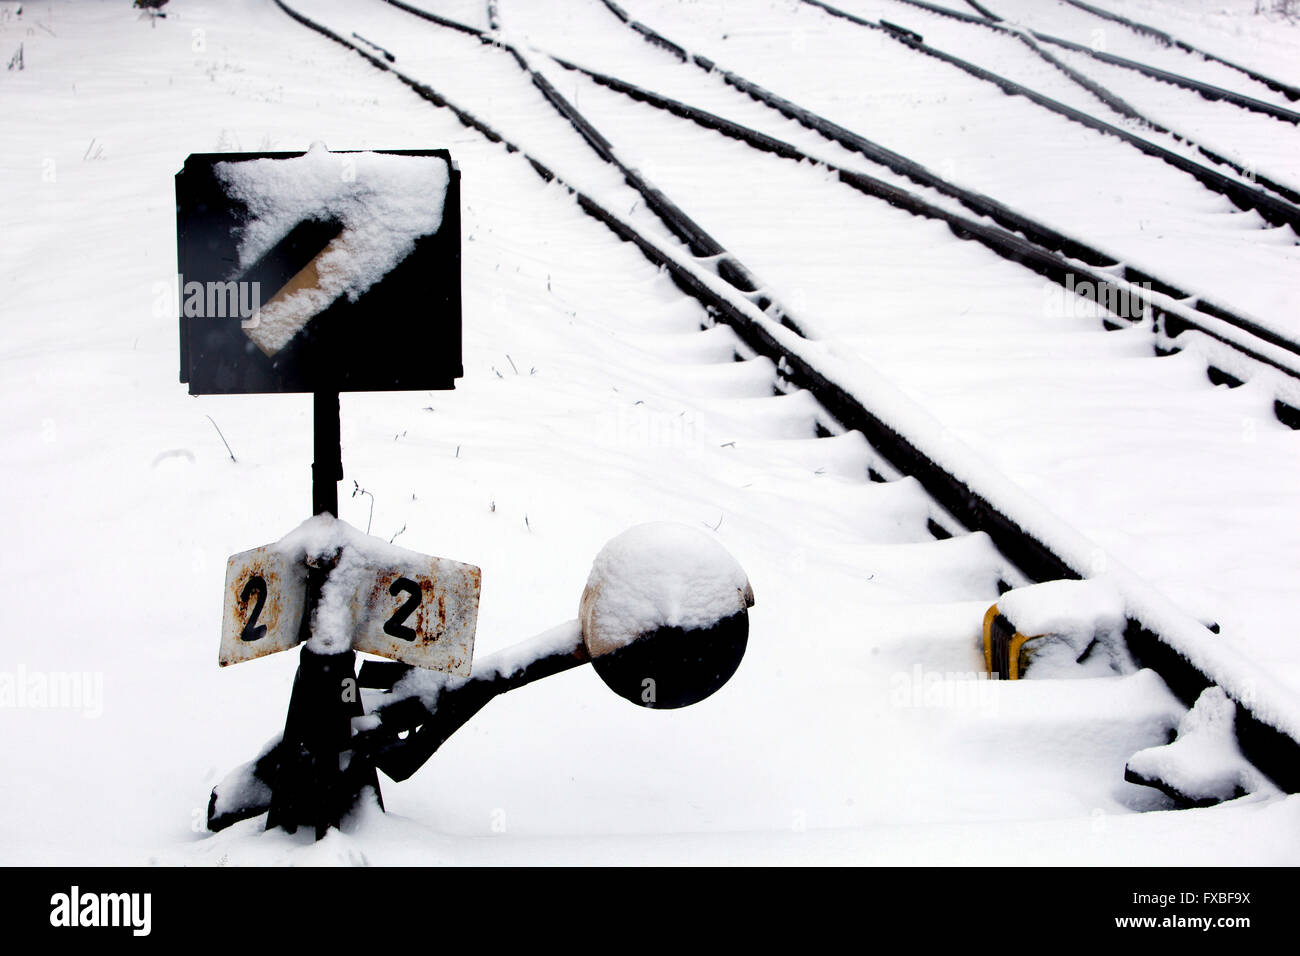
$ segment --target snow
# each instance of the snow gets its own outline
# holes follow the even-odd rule
[[[1038,679],[1054,677],[1082,676],[1076,666],[1085,658],[1092,662],[1089,669],[1101,674],[1133,670],[1124,647],[1123,634],[1127,618],[1123,599],[1119,591],[1104,579],[1052,581],[1012,590],[998,598],[997,607],[1021,634],[1035,638],[1025,646],[1029,657],[1028,676]]]
[[[643,232],[675,243],[665,226],[653,215],[615,169],[595,160],[587,142],[558,114],[505,50],[481,43],[476,37],[414,19],[413,15],[380,1],[366,5],[363,34],[396,54],[396,62],[389,72],[409,77],[413,82],[430,82],[448,101],[493,125],[508,129],[510,140],[544,164],[566,182],[581,184],[583,191],[607,206],[627,213],[628,220]],[[300,0],[293,7],[347,37],[359,25],[355,5],[345,0]]]
[[[1126,619],[1122,596],[1105,580],[1067,580],[1048,582],[1012,590],[998,599],[999,610],[1013,622],[1021,633],[1028,635],[1048,634],[1090,636],[1100,631],[1112,631],[1122,628]]]
[[[745,573],[735,559],[704,530],[672,523],[656,522],[636,526],[613,538],[596,556],[584,591],[580,615],[585,644],[593,657],[609,654],[661,628],[706,629],[754,604],[753,592]]]
[[[314,143],[303,156],[216,163],[215,170],[230,195],[247,205],[249,214],[240,231],[238,271],[246,270],[301,222],[311,219],[340,222],[341,232],[316,260],[317,281],[284,297],[275,294],[260,310],[256,324],[245,331],[268,357],[285,347],[295,334],[341,295],[354,302],[412,252],[418,238],[436,233],[440,227],[451,170],[441,158],[386,155],[370,152],[330,153],[322,142]]]
[[[377,567],[406,565],[421,560],[422,555],[363,532],[344,521],[326,513],[322,513],[305,520],[272,546],[287,559],[295,563],[304,562],[314,565],[327,560],[346,551],[355,553],[361,559]]]
[[[488,678],[508,678],[517,674],[532,662],[546,657],[574,652],[581,646],[581,631],[575,619],[554,627],[528,640],[476,661],[473,676]]]
[[[1175,39],[1189,43],[1207,53],[1219,56],[1294,86],[1300,85],[1296,67],[1295,44],[1300,35],[1300,25],[1293,16],[1272,12],[1271,4],[1248,0],[1110,0],[1089,5],[1125,17],[1139,24],[1155,26]],[[1170,50],[1190,61],[1225,70],[1251,84],[1263,95],[1281,96],[1236,71],[1204,59],[1200,55],[1162,46],[1157,40],[1118,23],[1098,18],[1083,11],[1075,11],[1088,20],[1088,28],[1100,32],[1103,43],[1142,43],[1147,49]],[[1022,6],[1039,0],[1000,0],[1001,5]],[[1064,6],[1057,0],[1052,6]]]
[[[1194,706],[1180,721],[1176,740],[1168,745],[1141,750],[1128,761],[1128,769],[1146,779],[1160,781],[1190,801],[1224,801],[1259,792],[1275,792],[1275,788],[1241,756],[1234,733],[1236,706],[1219,687],[1209,687],[1201,693]]]
[[[1066,63],[1120,95],[1149,119],[1238,162],[1261,176],[1265,176],[1294,190],[1300,182],[1300,127],[1280,119],[1244,110],[1230,103],[1206,101],[1199,93],[1155,80],[1128,68],[1102,62],[1068,49],[1053,48],[1052,52]]]
[[[1210,103],[1197,93],[1146,77],[1132,70],[1101,62],[1083,54],[1040,41],[1041,50],[1113,92],[1147,118],[1179,135],[1159,134],[1147,124],[1133,124],[1049,63],[1018,39],[976,24],[957,21],[912,8],[902,21],[923,32],[927,45],[937,47],[1028,86],[1112,125],[1123,127],[1178,153],[1202,160],[1178,140],[1189,140],[1250,164],[1257,173],[1273,175],[1294,185],[1297,168],[1295,157],[1299,133],[1293,124],[1245,111],[1228,103]],[[842,0],[837,7],[870,19],[902,15],[897,0]],[[1209,61],[1183,53],[1165,70],[1176,73],[1192,59],[1203,65]],[[1106,52],[1105,43],[1085,31],[1081,44]],[[1232,73],[1248,85],[1272,92],[1236,71],[1220,66],[1220,72]],[[1278,93],[1262,98],[1286,107],[1293,105]],[[1104,23],[1086,12],[1074,9],[1074,15],[1092,23]],[[1134,38],[1138,36],[1110,22],[1111,32],[1122,32]],[[1204,70],[1194,67],[1191,72],[1195,79]],[[1015,28],[1015,21],[1002,26]]]
[[[219,817],[247,807],[268,804],[271,797],[270,788],[252,772],[257,760],[253,760],[230,771],[214,788],[217,797],[212,807],[213,817]],[[278,743],[281,738],[277,737],[272,743]],[[269,745],[262,753],[269,751]]]
[[[427,557],[362,532],[343,521],[324,513],[308,519],[272,546],[292,566],[329,567],[311,623],[311,636],[306,645],[317,654],[337,654],[351,649],[367,609],[364,597],[370,593],[376,570],[382,569],[428,567]],[[448,631],[464,629],[464,610],[450,607],[446,609]],[[450,579],[456,571],[449,567],[446,572]]]
[[[0,793],[0,861],[77,865],[681,863],[1296,864],[1300,799],[1263,789],[1218,807],[1176,812],[1163,794],[1122,780],[1133,754],[1165,744],[1185,711],[1153,672],[1007,682],[981,680],[980,623],[1002,580],[1023,584],[984,534],[933,540],[927,522],[949,522],[911,477],[899,480],[858,433],[845,433],[797,393],[777,396],[773,364],[756,359],[629,246],[583,215],[566,192],[365,62],[257,0],[208,6],[176,0],[153,26],[119,4],[27,3],[22,26],[0,21],[0,41],[25,42],[26,69],[0,74],[5,134],[0,261],[0,465],[10,481],[0,509],[7,633],[47,637],[7,641],[0,671],[101,675],[96,720],[73,708],[0,707],[0,755],[14,784]],[[203,832],[209,791],[283,726],[296,660],[288,653],[221,670],[213,663],[225,559],[294,526],[310,503],[310,403],[298,395],[190,398],[176,381],[174,175],[187,154],[217,150],[302,150],[320,140],[337,149],[448,148],[462,170],[465,375],[454,392],[343,396],[344,469],[368,494],[342,500],[341,523],[309,522],[289,541],[322,554],[373,519],[374,537],[484,568],[475,673],[513,672],[533,654],[577,648],[575,607],[599,548],[629,525],[667,521],[690,526],[740,558],[757,594],[745,662],[724,690],[696,707],[651,713],[614,698],[586,666],[536,682],[489,705],[408,782],[383,781],[386,813],[367,803],[319,844],[246,821],[216,835]],[[744,221],[721,198],[699,216],[752,264],[821,336],[813,343],[765,325],[885,414],[1087,568],[1099,562],[1124,601],[1276,724],[1294,729],[1295,435],[1271,420],[1266,388],[1211,388],[1196,354],[1151,359],[1147,333],[1103,333],[1081,313],[1043,316],[1044,290],[947,235],[826,190],[799,168],[776,187],[815,205],[809,219],[787,204],[763,203]],[[804,53],[769,84],[791,95],[823,89],[924,159],[1099,241],[1230,292],[1227,275],[1269,312],[1290,286],[1292,242],[1195,195],[1159,171],[1132,209],[1099,191],[1112,149],[1071,133],[1034,149],[1053,129],[1023,113],[959,134],[963,111],[1013,103],[952,78],[946,103],[904,92],[914,65],[867,37],[841,45],[825,18],[804,21]],[[397,67],[453,96],[689,263],[637,196],[557,117],[507,55],[421,24],[384,3],[301,3],[395,52]],[[549,20],[602,66],[846,161],[853,158],[641,40],[595,4],[502,1],[502,20],[515,35],[560,48],[536,23]],[[691,164],[716,187],[720,161],[746,189],[773,167],[679,125],[646,158],[675,199]],[[863,218],[834,236],[865,293],[856,299],[800,257],[841,199]],[[772,44],[794,51],[788,5],[757,5]],[[629,123],[580,84],[578,101],[627,144]],[[1123,164],[1116,181],[1147,185],[1148,163]],[[69,555],[80,555],[75,595],[66,591]],[[85,780],[106,781],[102,800],[85,799]],[[828,41],[855,60],[818,59]],[[918,248],[959,272],[912,260]],[[1198,622],[1213,617],[1224,626],[1216,640]],[[628,0],[652,25],[658,8]],[[437,5],[468,18],[474,4]]]
[[[535,636],[489,655],[478,657],[474,662],[472,673],[467,677],[457,677],[419,668],[413,669],[392,688],[391,697],[385,695],[380,702],[386,703],[417,696],[430,711],[436,708],[439,696],[443,691],[461,686],[471,680],[495,680],[515,676],[530,664],[549,656],[574,653],[582,647],[582,633],[577,619],[553,627]],[[363,728],[354,721],[354,728],[359,730]]]

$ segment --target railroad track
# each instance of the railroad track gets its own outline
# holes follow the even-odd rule
[[[1114,55],[1080,44],[1036,31],[1030,31],[1033,37],[1053,45],[1078,52],[1098,61],[1122,67],[1142,74],[1150,78],[1195,92],[1209,101],[1221,101],[1248,111],[1258,113],[1295,125],[1300,123],[1300,113],[1206,83],[1163,70],[1138,61]]]
[[[1119,267],[1115,261],[1096,267],[1081,265],[1056,251],[1031,242],[1006,229],[1000,229],[954,213],[916,195],[859,172],[819,160],[791,144],[716,115],[556,57],[561,66],[581,73],[603,86],[737,140],[757,150],[794,161],[824,164],[845,185],[918,216],[944,221],[958,238],[975,241],[1005,258],[1041,274],[1067,290],[1082,280],[1103,291],[1097,300],[1110,308],[1106,327],[1116,329],[1139,323],[1138,315],[1150,315],[1154,320],[1152,328],[1168,346],[1183,331],[1193,330],[1214,339],[1244,357],[1296,379],[1300,368],[1291,356],[1300,356],[1300,345],[1230,311],[1187,295],[1159,278],[1135,271],[1118,280],[1105,269]],[[1300,409],[1280,398],[1275,400],[1275,415],[1292,428],[1300,427]],[[1216,366],[1211,358],[1207,370],[1212,381],[1239,384],[1240,378]],[[1248,337],[1225,334],[1224,323]],[[1141,287],[1144,282],[1162,291],[1155,295]],[[1105,254],[1093,250],[1093,261],[1105,262]],[[740,288],[753,292],[752,277]],[[1266,344],[1291,355],[1287,356],[1262,347]],[[1190,308],[1177,303],[1192,300]]]
[[[975,6],[979,15],[972,15],[921,0],[895,0],[895,2],[918,8],[937,15],[986,28],[1024,40],[1029,37],[1081,53],[1101,62],[1124,67],[1149,77],[1199,94],[1208,100],[1225,102],[1249,111],[1256,112],[1293,124],[1300,123],[1300,113],[1262,100],[1169,71],[1135,60],[1110,54],[1104,51],[1035,30],[1024,30],[1005,25],[1008,21],[987,7]],[[1267,85],[1280,92],[1287,87],[1278,81],[1270,80]]]
[[[391,74],[432,105],[451,110],[465,126],[523,156],[542,179],[563,185],[583,211],[664,271],[716,321],[730,327],[750,354],[768,358],[778,371],[782,390],[807,390],[837,429],[861,432],[884,464],[874,477],[912,476],[920,482],[935,504],[936,536],[982,530],[1025,580],[1085,577],[1091,545],[1034,503],[1010,494],[987,465],[947,454],[924,429],[906,428],[907,406],[890,388],[867,381],[805,336],[780,303],[763,295],[751,272],[642,175],[620,160],[607,139],[513,46],[480,34],[480,38],[510,54],[548,101],[607,164],[614,166],[685,248],[678,247],[647,234],[507,139],[505,135],[426,83],[295,9],[287,0],[275,1],[293,19],[361,56],[375,68]],[[1134,575],[1121,571],[1116,579],[1130,609],[1126,641],[1136,661],[1157,671],[1179,698],[1189,705],[1207,687],[1219,685],[1235,702],[1239,743],[1247,757],[1285,791],[1300,792],[1300,721],[1284,692],[1263,674],[1243,676],[1232,655],[1217,646],[1206,627],[1169,605]],[[1007,244],[1006,237],[987,234],[987,242]],[[671,44],[646,32],[637,30],[657,45]],[[394,6],[410,10],[398,0],[386,0]],[[460,32],[479,33],[461,24]]]
[[[1140,151],[1127,155],[1130,145],[1104,135],[1098,149],[1111,157],[1099,167],[1112,172],[1115,179],[1097,180],[1087,168],[1070,190],[1053,189],[1057,182],[1052,176],[1037,183],[1016,177],[1028,175],[1026,158],[1037,155],[1050,164],[1071,163],[1080,134],[1067,131],[1072,126],[1094,134],[1098,131],[1027,101],[1018,107],[995,105],[996,99],[978,89],[1002,90],[998,85],[967,73],[965,84],[954,81],[966,71],[922,70],[910,43],[896,43],[889,30],[873,30],[870,35],[877,38],[874,48],[848,32],[834,37],[818,21],[825,13],[805,3],[776,19],[789,22],[788,28],[810,35],[820,30],[818,49],[825,61],[826,85],[809,87],[794,72],[795,104],[788,92],[774,96],[770,79],[765,90],[754,75],[776,76],[782,64],[799,60],[787,50],[775,56],[762,52],[744,57],[755,45],[740,43],[746,74],[694,52],[688,56],[682,47],[644,24],[630,23],[643,37],[655,34],[655,43],[679,59],[716,74],[727,82],[802,122],[817,124],[828,137],[849,145],[844,126],[860,134],[877,117],[875,80],[914,98],[919,95],[934,105],[936,132],[949,135],[920,141],[903,151],[947,165],[953,157],[953,145],[934,147],[933,142],[949,144],[953,126],[975,124],[983,136],[996,136],[998,144],[1019,133],[1018,124],[1032,120],[1036,134],[1031,152],[1010,151],[990,164],[988,153],[959,153],[955,158],[971,170],[962,179],[1003,200],[1014,195],[1014,206],[1033,208],[1038,219],[1046,215],[1057,231],[1088,235],[1112,231],[1114,213],[1128,218],[1129,230],[1153,229],[1153,222],[1164,221],[1157,231],[1177,230],[1189,245],[1174,254],[1136,233],[1126,237],[1119,251],[1127,262],[1140,262],[1148,273],[1161,272],[1187,285],[1265,316],[1288,308],[1280,298],[1257,285],[1243,284],[1214,264],[1230,252],[1220,223],[1213,223],[1214,239],[1203,233],[1205,200],[1196,194],[1218,195],[1193,178]],[[1259,236],[1249,255],[1275,260],[1279,269],[1294,269],[1293,257],[1280,251],[1278,239],[1294,243],[1294,228],[1284,227],[1283,236]],[[693,29],[711,30],[716,43],[718,27],[702,15],[681,14]],[[1152,212],[1148,198],[1156,189],[1182,197]],[[1188,257],[1204,243],[1209,269],[1187,270]],[[970,111],[957,111],[944,103],[959,95]],[[617,3],[604,5],[627,24],[629,19]],[[1189,168],[1227,179],[1187,158]],[[839,126],[817,122],[834,114]],[[906,163],[891,143],[894,162]],[[1141,168],[1153,163],[1162,168],[1161,172]],[[1060,85],[1077,93],[1079,89],[1067,81]],[[904,142],[915,139],[901,129]],[[1296,208],[1277,198],[1282,208]],[[810,11],[804,17],[793,16],[800,10]],[[989,119],[1006,113],[1008,120]],[[1041,121],[1026,115],[1040,112]],[[1181,210],[1199,210],[1187,216]],[[878,159],[890,163],[889,154]]]
[[[1247,112],[1256,113],[1294,125],[1300,124],[1300,113],[1249,96],[1136,61],[1095,50],[1087,46],[1033,30],[1008,25],[1001,19],[994,21],[916,0],[884,0],[889,5],[903,4],[966,25],[984,29],[1019,42],[1121,117],[1135,121],[1154,133],[1171,137],[1174,141],[1194,148],[1199,155],[1292,204],[1300,203],[1300,191],[1261,172],[1259,163],[1235,161],[1221,150],[1208,147],[1201,136],[1174,129],[1138,109],[1097,80],[1072,67],[1040,45],[1039,41],[1086,56],[1099,62],[1132,70],[1152,79],[1196,93],[1206,100],[1226,103]],[[801,1],[864,27],[883,27],[891,36],[897,33],[886,20],[871,21],[841,7],[816,0]],[[924,37],[909,31],[918,43]]]
[[[925,43],[920,36],[857,16],[821,0],[801,0],[807,4],[845,21],[883,34],[916,51],[956,67],[971,76],[996,86],[1009,95],[1021,96],[1038,106],[1099,133],[1115,137],[1151,157],[1156,158],[1192,177],[1207,189],[1225,196],[1240,209],[1255,211],[1270,224],[1290,227],[1300,234],[1300,194],[1286,186],[1265,179],[1269,192],[1205,167],[1179,154],[1124,129],[1105,122],[1086,112],[1047,96],[997,73]],[[1226,166],[1243,178],[1260,179],[1244,166],[1219,153],[1198,145],[1197,150],[1218,165]],[[1142,120],[1154,129],[1171,133],[1180,140],[1192,141],[1157,124],[1128,107],[1116,107],[1114,96],[1104,98],[1108,106]],[[1067,70],[1071,78],[1080,81],[1076,72]],[[1096,85],[1084,83],[1095,91]]]
[[[1064,287],[1079,279],[1106,291],[1099,299],[1112,304],[1113,329],[1132,323],[1134,315],[1151,314],[1163,349],[1173,349],[1171,340],[1188,329],[1201,333],[1253,361],[1295,379],[1300,368],[1291,356],[1300,355],[1300,345],[1222,306],[1179,290],[1172,283],[1129,266],[1120,266],[1118,258],[1054,232],[908,162],[890,164],[891,168],[957,199],[973,211],[990,216],[1006,228],[995,229],[958,215],[881,181],[810,156],[797,147],[702,110],[558,58],[566,68],[582,71],[603,85],[737,139],[753,147],[797,161],[820,162],[829,166],[846,185],[919,215],[945,220],[957,236],[978,241],[1003,257],[1026,266]],[[664,208],[665,198],[610,153],[609,146],[590,124],[578,117],[574,125],[601,155],[609,159],[654,208]],[[675,231],[698,256],[720,256],[725,250],[679,209],[672,208],[667,221],[681,224]],[[517,49],[503,45],[565,117],[572,118],[576,112],[524,59]],[[388,0],[392,5],[427,20],[487,40],[487,31],[452,21],[400,0]],[[722,260],[720,273],[744,293],[755,293],[759,286],[753,276],[730,260]],[[1300,413],[1293,397],[1277,399],[1274,410],[1281,422],[1300,427]],[[885,149],[854,136],[853,143],[869,158],[893,159]],[[1210,362],[1208,369],[1212,381],[1239,384],[1241,377]],[[680,48],[645,28],[637,32],[678,55]],[[1021,231],[1037,240],[1037,244],[1025,241],[1009,230]],[[786,310],[782,318],[792,329],[799,327]],[[1142,286],[1160,291],[1161,306]],[[1068,251],[1087,265],[1070,262],[1061,252]],[[1123,268],[1119,281],[1103,270]],[[831,124],[817,116],[818,125],[824,130]],[[760,298],[760,307],[766,309],[772,301]],[[1244,337],[1223,328],[1225,322]]]
[[[881,182],[808,155],[796,147],[710,113],[563,60],[561,65],[582,71],[605,86],[742,141],[755,148],[800,161],[820,162],[833,169],[845,184],[920,215],[944,219],[958,236],[975,240],[1063,286],[1079,275],[1108,289],[1114,307],[1112,329],[1130,324],[1132,315],[1151,309],[1159,348],[1166,351],[1179,347],[1172,340],[1187,329],[1204,334],[1242,356],[1295,380],[1300,344],[1218,303],[1186,292],[1167,279],[1123,263],[1120,257],[1053,229],[982,195],[951,182],[918,164],[779,96],[699,54],[689,54],[676,43],[632,19],[612,0],[601,0],[607,8],[646,39],[681,60],[722,76],[728,84],[801,124],[920,185],[956,199],[969,210],[993,220],[1002,230],[988,228]],[[1293,428],[1300,428],[1300,412],[1289,386],[1275,399],[1275,416]],[[1207,371],[1214,382],[1239,384],[1243,369],[1229,356],[1221,368],[1211,357]],[[1222,322],[1236,331],[1227,336]],[[1155,297],[1144,291],[1144,285],[1159,294]],[[1108,275],[1107,270],[1119,271],[1117,278]]]
[[[1167,46],[1174,47],[1228,67],[1284,95],[1291,101],[1300,100],[1300,88],[1283,82],[1194,46],[1154,27],[1137,22],[1094,5],[1076,0],[1064,0],[1071,5],[1103,19],[1118,23],[1139,34],[1153,38]]]

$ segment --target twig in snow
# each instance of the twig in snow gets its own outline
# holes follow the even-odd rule
[[[518,369],[510,355],[506,352],[506,356],[512,367],[512,368],[517,376],[519,374]]]
[[[360,487],[354,478],[354,490],[352,494],[354,498],[359,494],[364,495],[368,495],[371,499],[369,514],[367,525],[366,534],[370,533],[371,524],[373,517],[374,504],[375,500],[373,494]]]
[[[394,542],[397,536],[398,536],[406,530],[406,524],[404,523],[401,529],[398,530],[390,539],[390,544]]]
[[[209,415],[207,415],[208,420],[212,423],[223,443],[227,449],[232,462],[237,462],[236,456],[234,454],[219,427],[213,418]]]
[[[525,520],[525,524],[527,529],[531,534],[531,527],[528,516],[529,515],[525,514],[524,518]]]
[[[719,528],[722,522],[725,515],[720,515],[719,520],[716,525],[710,526],[706,522],[702,522],[705,526],[716,532]]]

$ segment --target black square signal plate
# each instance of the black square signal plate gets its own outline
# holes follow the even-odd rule
[[[176,177],[180,331],[180,379],[195,394],[451,389],[461,375],[460,171],[446,150],[328,151],[317,145],[307,152],[193,154]]]

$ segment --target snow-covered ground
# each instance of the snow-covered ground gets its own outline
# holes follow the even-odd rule
[[[875,454],[857,434],[817,437],[823,414],[806,393],[778,394],[768,360],[736,361],[739,344],[630,246],[584,215],[565,191],[342,47],[302,28],[267,0],[169,4],[166,19],[140,19],[124,0],[0,6],[0,54],[23,49],[23,69],[1,74],[0,392],[3,396],[5,676],[65,676],[88,696],[81,707],[3,706],[0,861],[92,864],[323,862],[1297,863],[1300,803],[1269,788],[1212,809],[1173,811],[1158,792],[1123,782],[1125,760],[1191,724],[1155,674],[983,682],[980,624],[1001,580],[1020,580],[981,533],[935,541],[926,524],[940,515],[914,479],[868,481]],[[336,148],[448,147],[463,171],[464,377],[454,392],[344,395],[342,518],[388,541],[483,568],[477,653],[491,653],[575,617],[592,559],[607,540],[638,522],[672,520],[708,530],[739,560],[755,590],[749,651],[736,676],[715,697],[683,711],[642,711],[613,696],[587,667],[545,680],[491,704],[409,781],[385,784],[386,815],[367,810],[318,845],[246,822],[214,836],[202,828],[210,786],[281,730],[296,659],[289,653],[219,671],[216,658],[225,557],[279,538],[308,515],[311,404],[304,395],[189,398],[176,379],[174,172],[192,151],[303,149],[317,140]],[[1265,383],[1215,389],[1195,353],[1155,360],[1146,331],[1104,332],[1087,306],[975,245],[828,181],[822,171],[764,156],[557,70],[528,53],[628,157],[790,304],[831,358],[875,376],[942,428],[954,455],[974,455],[1204,620],[1297,696],[1298,436],[1272,420]],[[1293,329],[1296,236],[1260,224],[1160,163],[800,4],[625,2],[633,15],[969,185]],[[294,7],[394,51],[397,66],[480,116],[663,245],[682,251],[630,188],[559,119],[509,56],[380,3],[301,0]],[[855,168],[869,167],[643,42],[594,1],[500,0],[504,33],[769,130]],[[427,9],[486,28],[485,4],[419,0]],[[1002,46],[993,33],[957,24],[972,60]],[[1271,44],[1300,50],[1297,30],[1269,20]],[[878,75],[827,84],[852,58]],[[1152,4],[1110,2],[1141,20],[1160,17]],[[1236,33],[1224,29],[1223,55],[1248,59]],[[697,26],[740,22],[724,42]],[[1168,29],[1212,49],[1179,18]],[[789,56],[762,76],[768,46]]]

